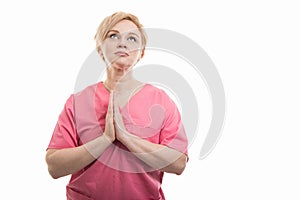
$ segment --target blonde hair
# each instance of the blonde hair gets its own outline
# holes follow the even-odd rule
[[[107,17],[103,20],[99,26],[95,35],[94,38],[96,42],[96,49],[99,54],[101,50],[101,44],[106,38],[109,31],[118,23],[123,20],[128,20],[134,23],[137,27],[141,34],[142,44],[142,53],[141,57],[143,57],[146,44],[147,40],[147,36],[144,30],[143,31],[143,26],[139,21],[139,20],[136,16],[132,14],[119,11]],[[103,54],[102,57],[104,59]]]

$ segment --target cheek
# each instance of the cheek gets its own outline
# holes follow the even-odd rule
[[[103,56],[104,57],[106,61],[111,61],[111,59],[113,59],[115,57],[113,53],[113,49],[109,46],[103,46],[102,50]]]
[[[131,52],[131,57],[134,59],[139,59],[141,55],[141,50],[136,50]]]
[[[111,54],[113,52],[113,48],[114,48],[116,44],[112,41],[108,40],[106,40],[106,42],[105,40],[101,46],[101,48],[104,54]]]
[[[102,46],[103,55],[104,54],[111,54],[112,50],[111,45],[106,45],[106,44]]]
[[[142,51],[138,50],[140,51],[137,51],[135,55],[135,59],[136,61],[134,62],[138,62],[142,57]]]

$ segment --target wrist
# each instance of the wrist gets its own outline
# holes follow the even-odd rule
[[[120,130],[119,130],[118,134],[116,136],[118,141],[122,142],[122,143],[126,141],[127,139],[128,141],[128,133],[126,131]]]
[[[125,144],[131,141],[135,136],[127,131],[122,131],[122,134],[118,134],[117,136],[117,140],[124,144]]]
[[[105,134],[102,135],[104,139],[110,143],[113,143],[115,139],[114,137],[110,137]]]

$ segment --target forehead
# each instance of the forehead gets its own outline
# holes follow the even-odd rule
[[[120,33],[132,32],[137,34],[141,34],[140,33],[137,26],[131,21],[129,20],[123,20],[119,22],[112,27],[110,31],[118,31]]]

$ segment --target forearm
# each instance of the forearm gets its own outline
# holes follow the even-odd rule
[[[119,139],[126,147],[140,159],[153,168],[161,170],[165,172],[172,173],[180,175],[183,171],[185,167],[187,159],[186,155],[176,150],[163,145],[153,143],[135,136],[131,134],[123,135],[121,139]]]
[[[48,149],[46,156],[46,161],[48,165],[48,169],[50,174],[53,178],[57,178],[71,174],[72,174],[82,169],[91,163],[100,156],[111,143],[104,135],[103,135],[85,144],[78,147],[62,149]]]

